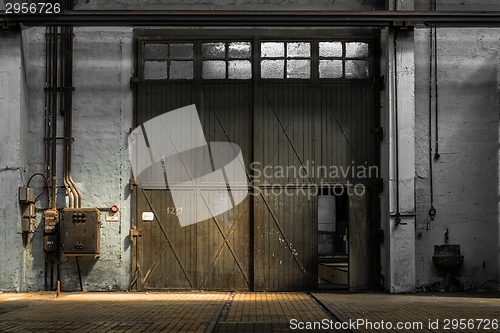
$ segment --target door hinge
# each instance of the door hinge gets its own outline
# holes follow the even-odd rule
[[[131,77],[130,80],[130,88],[133,89],[135,84],[141,83],[143,81],[140,78],[136,77]]]
[[[132,193],[134,190],[134,189],[137,185],[135,181],[135,178],[130,178],[129,181],[129,189]]]
[[[384,132],[382,127],[375,127],[371,128],[371,130],[372,133],[377,135],[379,139],[379,141],[381,141],[383,140],[383,136]]]
[[[385,89],[385,83],[386,85],[385,79],[385,75],[381,75],[379,79],[379,85],[380,91],[386,90]]]
[[[141,235],[141,230],[137,229],[130,229],[129,234],[130,239],[132,239],[134,237],[140,237]]]

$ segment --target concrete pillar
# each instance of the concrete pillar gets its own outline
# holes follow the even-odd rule
[[[385,228],[388,239],[388,248],[386,289],[392,293],[411,292],[415,289],[415,147],[415,99],[414,88],[415,84],[414,39],[414,33],[412,29],[391,30],[387,35],[387,61],[388,84],[386,89],[387,97],[389,136],[388,148],[389,194],[388,206],[390,214],[383,220],[388,222]],[[396,224],[399,217],[400,223]]]
[[[18,188],[25,183],[26,129],[27,120],[26,115],[26,88],[22,56],[22,47],[21,32],[10,33],[0,32],[0,120],[0,171],[0,290],[17,291],[23,290],[22,281],[23,272],[22,268],[23,258],[23,239],[21,234],[20,209],[18,201]]]

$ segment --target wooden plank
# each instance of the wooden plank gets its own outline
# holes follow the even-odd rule
[[[371,263],[369,243],[370,239],[368,221],[368,204],[367,200],[368,194],[366,191],[363,195],[357,195],[355,190],[351,188],[351,195],[349,195],[349,229],[348,233],[349,241],[349,290],[353,291],[370,289],[370,263]],[[358,193],[362,192],[358,189]]]

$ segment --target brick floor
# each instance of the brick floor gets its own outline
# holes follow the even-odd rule
[[[314,296],[342,321],[363,319],[374,323],[383,321],[392,323],[393,329],[378,329],[372,325],[370,329],[366,329],[365,324],[358,328],[359,332],[500,332],[500,325],[490,325],[490,329],[484,328],[485,322],[482,323],[482,328],[479,327],[479,319],[483,319],[500,321],[500,294],[472,294],[466,293],[411,295],[401,295],[374,293],[313,293]],[[465,325],[470,324],[475,329],[460,329],[460,319],[465,320]],[[402,329],[395,329],[398,322],[413,326],[412,328]],[[435,323],[438,319],[438,327],[434,329],[429,328],[429,322]],[[452,320],[457,318],[458,322],[450,322],[446,330],[445,320]],[[423,327],[418,327],[421,322]]]
[[[320,323],[324,320],[334,327],[358,320],[367,320],[372,323],[372,329],[367,329],[366,325],[350,326],[352,332],[499,332],[496,325],[491,325],[492,320],[500,320],[500,294],[469,294],[397,295],[373,293],[333,293],[275,292],[264,293],[240,292],[203,293],[199,292],[171,293],[63,293],[61,299],[56,299],[54,293],[0,293],[0,332],[282,332],[286,331],[321,332],[317,329],[291,330],[290,320],[296,319],[296,323]],[[459,329],[450,322],[449,329],[444,329],[445,319],[465,319],[465,324],[474,325],[474,329]],[[396,329],[397,322],[408,323],[421,323],[423,327]],[[479,328],[479,319],[490,319],[490,330],[483,326]],[[439,328],[429,328],[429,321],[436,323],[438,319]],[[347,331],[331,329],[322,331],[341,332]],[[388,321],[393,325],[392,330],[387,327]],[[383,321],[385,326],[376,328]]]

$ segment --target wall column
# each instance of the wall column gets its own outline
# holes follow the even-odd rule
[[[20,291],[24,289],[22,281],[23,271],[23,241],[21,233],[20,210],[18,199],[18,188],[25,183],[26,130],[27,120],[26,113],[26,88],[22,58],[22,41],[20,32],[6,33],[0,31],[0,120],[0,184],[0,233],[0,281],[0,289],[7,291]]]

